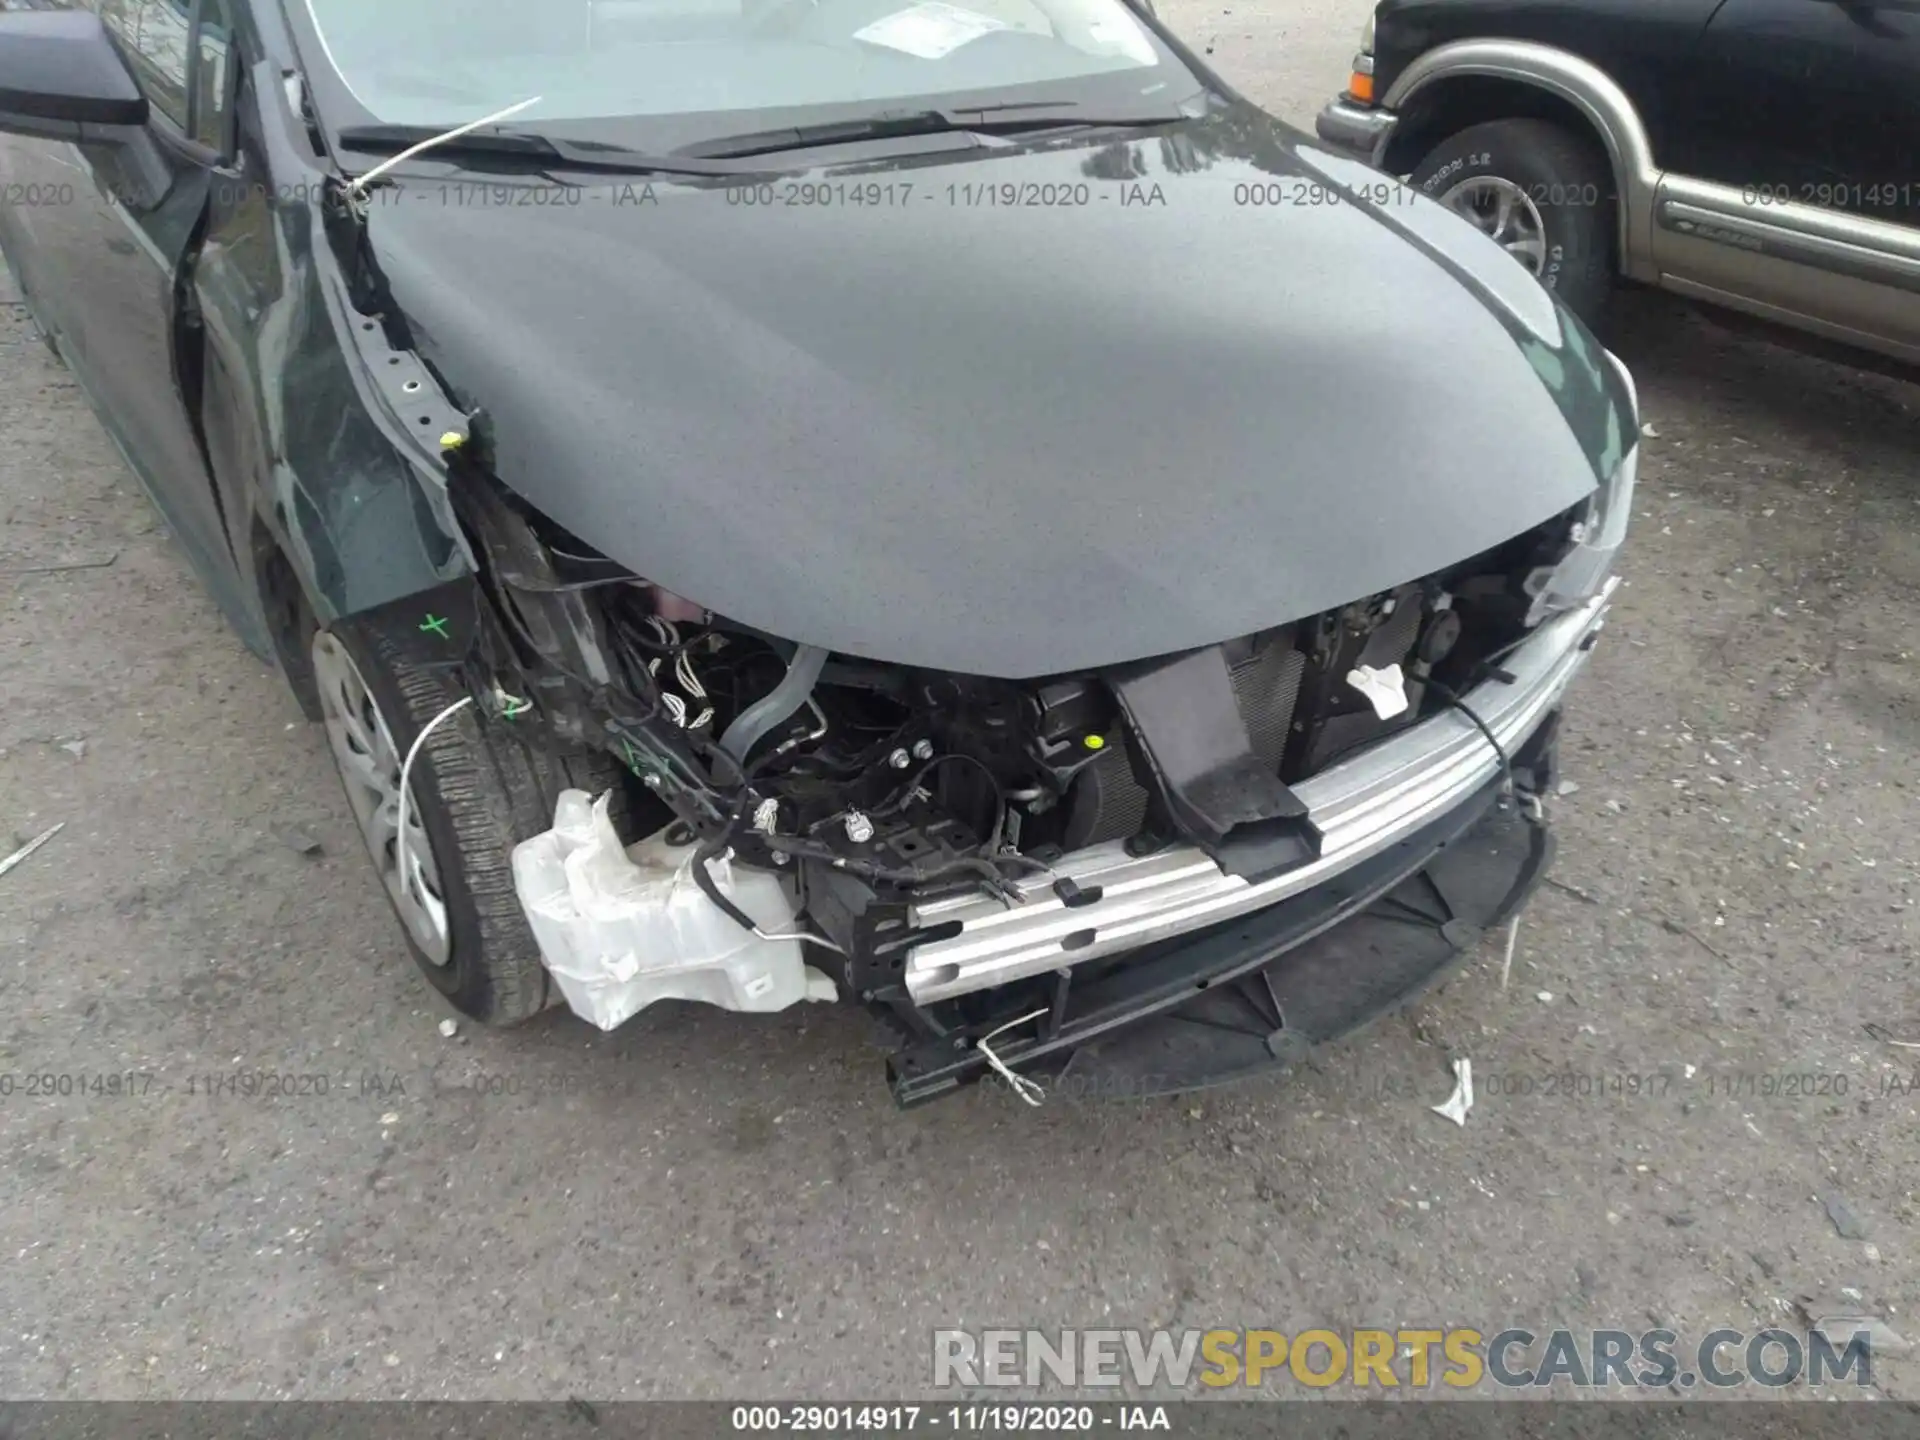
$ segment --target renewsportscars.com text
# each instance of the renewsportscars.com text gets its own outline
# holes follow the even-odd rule
[[[1157,1387],[1256,1388],[1277,1383],[1320,1389],[1342,1386],[1379,1390],[1445,1388],[1541,1389],[1561,1385],[1587,1390],[1872,1385],[1871,1331],[1867,1322],[1828,1318],[1807,1331],[1718,1329],[1688,1342],[1672,1329],[1590,1331],[1413,1327],[1303,1330],[1293,1334],[1268,1329],[1156,1330],[938,1330],[933,1335],[932,1381],[935,1387]]]

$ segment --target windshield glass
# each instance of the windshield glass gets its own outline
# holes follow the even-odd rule
[[[473,120],[537,95],[542,101],[513,117],[515,126],[598,118],[727,115],[747,123],[793,123],[793,112],[831,106],[835,114],[1040,96],[1050,101],[1102,107],[1176,102],[1198,88],[1192,76],[1120,0],[304,0],[325,55],[362,108],[383,123],[446,126]]]

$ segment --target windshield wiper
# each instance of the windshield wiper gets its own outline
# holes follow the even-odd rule
[[[1076,102],[1034,101],[975,107],[884,112],[856,119],[779,128],[724,137],[681,147],[673,152],[674,156],[701,159],[737,159],[851,142],[952,133],[1003,136],[1072,129],[1107,128],[1146,128],[1196,118],[1195,112],[1179,106],[1114,113],[1082,109]]]
[[[487,131],[453,135],[429,125],[374,124],[344,127],[337,136],[341,148],[399,158],[415,150],[424,158],[491,161],[523,161],[530,168],[555,167],[605,173],[634,174],[656,173],[727,177],[744,171],[721,160],[687,155],[657,155],[601,142],[569,140],[528,131]],[[364,181],[386,171],[378,167],[360,180]]]

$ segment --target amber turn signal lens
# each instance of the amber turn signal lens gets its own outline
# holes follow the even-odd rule
[[[1348,92],[1349,97],[1361,103],[1372,104],[1375,98],[1373,76],[1356,70],[1351,74]]]

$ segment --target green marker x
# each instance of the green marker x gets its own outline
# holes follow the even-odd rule
[[[451,639],[450,634],[447,628],[448,620],[444,617],[438,617],[429,612],[424,622],[419,627],[420,631],[432,633],[443,639]]]

